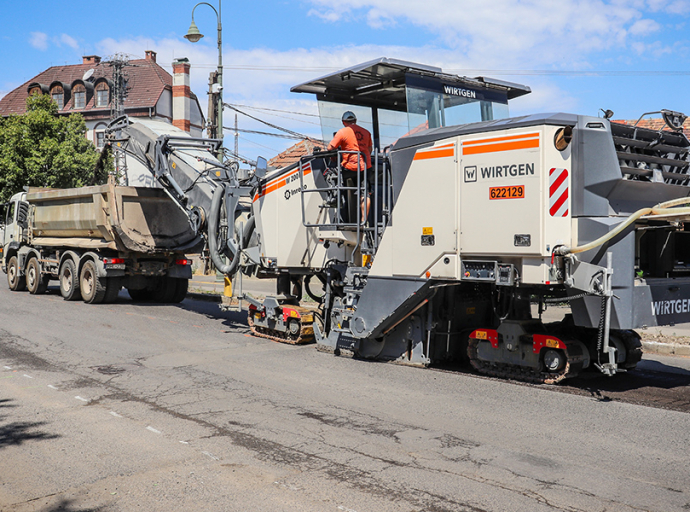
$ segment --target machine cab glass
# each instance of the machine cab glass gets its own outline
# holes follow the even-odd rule
[[[323,140],[328,142],[342,126],[341,117],[344,111],[349,110],[356,114],[359,125],[371,131],[375,146],[379,150],[392,144],[401,137],[427,129],[505,118],[509,116],[508,100],[530,93],[530,87],[483,77],[470,78],[444,73],[441,68],[386,58],[381,58],[293,87],[292,92],[316,93],[318,101]]]

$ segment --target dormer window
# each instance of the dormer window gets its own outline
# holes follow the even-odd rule
[[[51,91],[51,96],[53,100],[57,104],[58,110],[62,110],[64,107],[64,92],[63,88],[59,86],[54,86]]]
[[[109,89],[107,83],[101,81],[96,87],[96,107],[107,107],[109,103]]]
[[[86,105],[86,89],[83,84],[78,84],[73,87],[73,108],[78,109],[84,109]]]

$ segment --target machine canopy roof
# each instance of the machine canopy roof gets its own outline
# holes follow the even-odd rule
[[[511,99],[530,93],[531,89],[527,86],[483,77],[470,78],[444,73],[441,68],[383,57],[292,87],[291,92],[315,93],[319,100],[403,111],[407,110],[406,86],[441,92],[453,96],[465,96],[483,100],[504,103]]]

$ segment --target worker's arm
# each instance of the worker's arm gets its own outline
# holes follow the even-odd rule
[[[341,130],[336,133],[331,141],[327,146],[327,150],[332,150],[336,149],[340,147],[342,143],[342,136],[341,131],[343,130]]]

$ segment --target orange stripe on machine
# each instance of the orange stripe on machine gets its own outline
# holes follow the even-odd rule
[[[286,186],[290,182],[292,177],[300,172],[299,168],[286,174],[272,180],[263,185],[258,193],[254,197],[253,202],[254,202],[272,192]],[[309,163],[302,168],[304,177],[308,175],[312,172],[311,164]]]
[[[463,141],[462,146],[463,155],[482,154],[521,149],[540,148],[539,133],[531,133],[512,136],[498,137],[494,138],[469,141]]]
[[[417,151],[413,159],[414,161],[421,160],[440,158],[451,157],[455,156],[455,143],[450,143],[452,144],[447,144]]]

